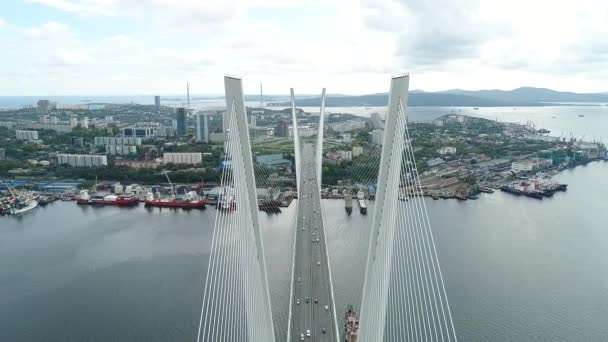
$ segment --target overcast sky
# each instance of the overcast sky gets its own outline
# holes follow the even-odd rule
[[[236,0],[2,0],[0,6],[0,95],[141,94],[180,94],[189,80],[194,94],[222,94],[224,73],[243,76],[246,93],[257,93],[262,81],[266,93],[287,93],[290,87],[296,88],[296,93],[318,93],[323,86],[331,93],[360,94],[388,91],[390,75],[405,72],[411,73],[410,89],[439,90],[458,88],[471,90],[531,86],[582,92],[608,92],[608,0],[489,0],[485,1],[447,0]]]

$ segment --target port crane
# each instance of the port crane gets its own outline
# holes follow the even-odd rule
[[[175,199],[177,197],[176,195],[175,188],[170,179],[168,175],[168,171],[164,170],[163,171],[171,187],[172,195],[173,197],[171,198]]]

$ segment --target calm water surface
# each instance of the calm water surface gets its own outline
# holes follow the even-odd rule
[[[0,341],[193,341],[196,333],[215,210],[185,212],[165,210],[79,207],[71,202],[58,202],[19,217],[0,217]],[[458,202],[453,200],[427,201],[456,330],[460,341],[608,341],[608,197],[608,162],[598,162],[561,173],[558,179],[569,184],[569,191],[541,201],[515,197],[503,193],[485,194],[477,201]],[[348,304],[359,305],[371,215],[345,215],[342,201],[325,200],[323,204],[338,311]],[[279,215],[261,216],[265,242],[277,336],[283,337],[287,322],[293,221],[293,207]]]

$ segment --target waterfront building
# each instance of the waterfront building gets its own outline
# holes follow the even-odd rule
[[[97,146],[115,145],[119,146],[130,145],[142,145],[142,138],[134,137],[94,137],[94,145]]]
[[[456,153],[456,147],[448,146],[444,147],[442,147],[437,150],[437,153],[441,155],[448,155],[448,154],[452,155]]]
[[[177,164],[202,164],[202,153],[163,153],[163,162],[166,164],[170,163]]]
[[[199,142],[203,142],[208,143],[209,141],[209,124],[208,115],[205,113],[200,112],[196,116],[196,140]]]
[[[513,162],[511,166],[511,171],[516,173],[521,172],[527,172],[536,171],[543,168],[551,166],[553,164],[552,159],[538,158],[533,158],[529,159],[525,159]]]
[[[19,140],[28,140],[26,141],[38,140],[38,133],[37,131],[17,130],[16,131],[16,139]]]
[[[377,145],[382,145],[383,143],[384,130],[380,129],[376,129],[371,132],[371,142]]]
[[[176,115],[176,126],[177,134],[181,136],[186,135],[186,113],[185,108],[181,107],[177,108]]]
[[[75,167],[86,167],[107,166],[107,155],[99,155],[77,154],[57,154],[57,164],[66,164]]]

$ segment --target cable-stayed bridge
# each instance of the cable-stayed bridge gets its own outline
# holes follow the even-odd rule
[[[297,191],[293,254],[289,256],[293,260],[287,328],[286,334],[275,331],[261,229],[258,218],[258,197],[256,191],[256,179],[241,80],[234,77],[225,77],[227,111],[224,117],[225,160],[231,166],[224,168],[222,175],[222,194],[219,199],[207,276],[205,283],[197,341],[291,341],[457,341],[447,297],[414,157],[414,151],[407,124],[408,74],[392,78],[382,146],[373,157],[380,158],[377,172],[355,172],[354,179],[372,176],[378,185],[367,253],[367,263],[360,271],[365,276],[359,316],[360,322],[357,334],[345,336],[336,306],[320,198],[325,108],[325,88],[322,93],[317,142],[300,139],[293,88],[291,92],[293,135]]]

